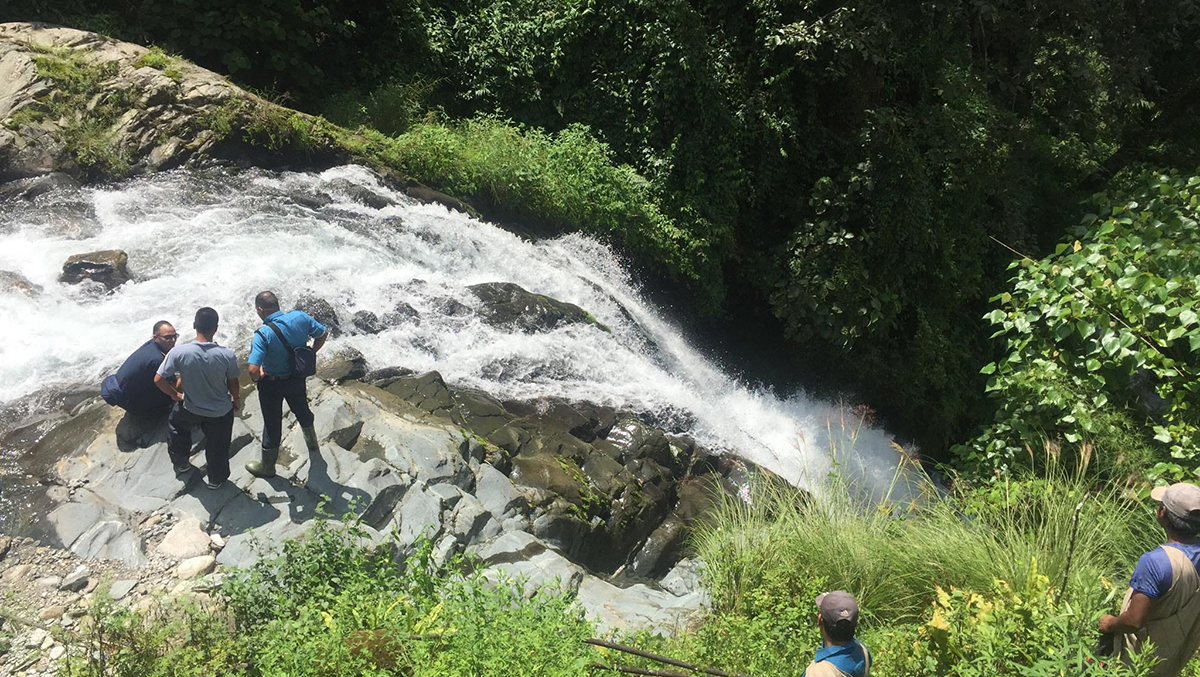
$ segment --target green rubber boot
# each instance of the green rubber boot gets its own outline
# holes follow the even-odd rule
[[[256,477],[265,478],[276,477],[276,466],[279,454],[279,447],[269,449],[263,447],[261,461],[252,461],[245,464],[246,470]]]
[[[311,452],[317,452],[319,449],[318,439],[316,433],[315,428],[311,427],[302,428],[302,432],[307,448]]]

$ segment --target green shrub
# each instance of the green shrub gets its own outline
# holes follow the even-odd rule
[[[1200,306],[1197,297],[1200,274],[1200,176],[1154,174],[1141,177],[1133,188],[1117,196],[1096,195],[1091,202],[1092,211],[1052,255],[1041,260],[1021,259],[1012,264],[1015,274],[1009,290],[992,299],[1000,306],[986,316],[1005,346],[1005,356],[980,370],[989,377],[987,389],[997,407],[996,419],[971,444],[958,449],[963,466],[980,474],[1005,473],[1015,466],[1037,465],[1045,455],[1030,452],[1047,439],[1054,455],[1086,461],[1094,455],[1106,471],[1138,470],[1148,461],[1158,461],[1149,475],[1183,479],[1200,470],[1200,407]]]
[[[417,76],[409,80],[390,82],[366,94],[352,91],[333,95],[325,104],[324,115],[334,123],[350,128],[368,127],[388,136],[401,134],[421,120],[426,112],[433,83]]]
[[[982,591],[940,588],[927,621],[918,626],[876,635],[876,660],[871,673],[917,677],[987,677],[991,675],[1020,675],[1024,677],[1057,677],[1082,674],[1128,677],[1149,675],[1153,660],[1153,650],[1144,650],[1132,657],[1129,667],[1111,658],[1094,656],[1097,637],[1095,627],[1100,614],[1107,611],[1099,584],[1078,606],[1059,601],[1049,578],[1038,571],[1037,560],[1031,560],[1027,576],[1014,586],[1000,579]]]
[[[97,63],[73,49],[31,44],[35,55],[33,59],[40,76],[50,79],[56,84],[56,91],[38,97],[34,104],[22,110],[7,123],[13,127],[47,118],[63,121],[63,142],[78,164],[93,177],[123,177],[130,171],[128,150],[114,146],[112,127],[132,103],[136,93],[120,88],[110,88],[105,85],[117,72],[116,62]]]
[[[152,47],[149,51],[142,55],[135,64],[135,67],[149,67],[161,71],[168,77],[177,82],[181,81],[183,76],[178,66],[178,59],[166,53],[160,47]]]

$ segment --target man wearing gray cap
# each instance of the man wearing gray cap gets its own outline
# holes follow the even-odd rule
[[[871,661],[869,651],[854,638],[859,612],[855,598],[845,591],[832,591],[820,595],[815,599],[818,610],[818,621],[824,644],[816,653],[813,660],[805,670],[803,677],[868,677]]]
[[[1099,631],[1117,635],[1114,645],[1118,654],[1124,658],[1148,639],[1152,642],[1159,660],[1152,673],[1154,677],[1173,677],[1179,675],[1200,644],[1200,575],[1196,569],[1200,564],[1200,487],[1187,483],[1179,483],[1166,487],[1155,487],[1150,496],[1159,502],[1156,511],[1157,520],[1166,532],[1166,544],[1142,555],[1135,569],[1119,616],[1105,614],[1099,621]]]

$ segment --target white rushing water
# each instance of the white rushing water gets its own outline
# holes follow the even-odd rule
[[[34,202],[0,203],[0,269],[21,275],[45,291],[35,297],[0,289],[0,314],[6,327],[0,345],[0,406],[72,382],[96,384],[149,336],[155,320],[170,320],[187,340],[195,308],[207,305],[221,313],[218,341],[245,356],[251,332],[260,324],[251,303],[258,290],[273,289],[287,308],[305,291],[334,305],[345,328],[355,310],[369,310],[382,317],[404,301],[420,312],[420,323],[402,323],[376,335],[349,334],[330,341],[330,347],[351,346],[361,351],[372,367],[403,366],[419,371],[439,370],[450,383],[481,388],[501,398],[555,397],[595,402],[641,413],[673,431],[690,434],[702,445],[740,455],[801,486],[814,487],[832,468],[830,448],[852,449],[839,467],[867,480],[877,493],[891,481],[901,457],[887,433],[859,425],[843,408],[798,394],[785,398],[737,382],[690,346],[686,338],[646,302],[618,259],[605,245],[579,234],[536,243],[437,205],[421,205],[380,185],[372,174],[359,167],[341,167],[318,174],[243,173],[235,175],[173,172],[109,187],[46,195]],[[510,281],[534,292],[579,305],[612,331],[577,324],[538,334],[513,333],[488,326],[450,301],[472,308],[480,305],[467,285]],[[72,254],[107,249],[126,250],[133,280],[107,295],[91,285],[69,286],[56,281],[65,260]],[[398,204],[377,210],[355,202],[345,193],[348,186],[364,186]]]

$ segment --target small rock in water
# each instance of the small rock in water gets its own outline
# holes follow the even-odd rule
[[[60,281],[70,284],[76,284],[86,279],[100,283],[109,291],[131,279],[127,270],[128,256],[123,250],[106,250],[73,255],[64,263]]]
[[[332,305],[324,299],[310,294],[299,296],[294,307],[305,312],[327,327],[330,332],[331,337],[337,337],[342,333],[338,316]]]
[[[176,574],[178,578],[185,581],[211,572],[215,566],[216,561],[214,556],[209,555],[204,555],[185,560],[176,568]]]
[[[383,331],[387,327],[379,319],[375,313],[364,310],[360,310],[355,313],[352,319],[353,326],[360,332],[366,334],[377,334]]]
[[[84,589],[87,585],[90,574],[90,570],[84,565],[79,565],[73,572],[63,579],[59,587],[60,590],[76,592]]]

